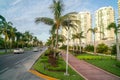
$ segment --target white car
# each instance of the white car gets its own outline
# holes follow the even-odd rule
[[[34,52],[38,52],[40,50],[38,48],[34,48],[33,50]]]
[[[14,49],[13,52],[15,54],[19,54],[24,52],[24,50],[20,48],[16,49]]]

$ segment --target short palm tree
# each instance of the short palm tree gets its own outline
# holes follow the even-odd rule
[[[72,34],[72,38],[73,42],[75,44],[75,39],[77,39],[77,38],[76,34]],[[73,52],[74,54],[75,46],[76,45],[74,45],[73,46]]]
[[[98,31],[99,30],[95,27],[93,28],[89,28],[87,32],[91,31],[93,33],[94,37],[94,54],[96,54],[96,36],[95,36]]]
[[[83,36],[83,31],[79,33],[76,33],[77,38],[79,39],[79,43],[80,45],[79,44],[80,48],[80,54],[81,52],[81,39],[86,37]]]
[[[120,25],[117,26],[116,23],[110,23],[107,28],[109,30],[114,29],[114,32],[116,40],[116,44],[117,54],[117,58],[116,56],[117,60],[120,60],[120,55],[119,46],[118,35],[118,31],[120,27]]]

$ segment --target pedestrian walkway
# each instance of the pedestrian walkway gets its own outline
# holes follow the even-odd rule
[[[69,57],[68,63],[69,61],[69,63],[72,67],[73,68],[82,76],[85,76],[83,77],[87,80],[120,80],[120,77],[118,77],[101,69],[96,67],[97,66],[92,65],[88,63],[83,60],[80,60],[76,58],[71,54],[70,53],[68,57]],[[62,56],[65,60],[66,57],[66,54],[63,54],[66,52],[62,52]]]

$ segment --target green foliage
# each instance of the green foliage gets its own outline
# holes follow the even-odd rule
[[[117,61],[116,64],[116,66],[120,68],[120,61]]]
[[[47,60],[48,60],[47,56],[41,56],[38,60],[33,66],[33,68],[41,73],[42,73],[49,76],[54,77],[61,80],[84,80],[82,77],[69,67],[68,68],[69,76],[66,76],[64,75],[65,71],[66,64],[65,64],[64,60],[60,58],[58,61],[58,66],[56,67],[52,67],[54,66],[49,65]]]
[[[116,49],[116,45],[112,45],[114,46],[111,46],[111,54],[116,54],[117,53]]]
[[[81,54],[77,56],[78,59],[83,60],[104,60],[115,59],[112,57],[108,56],[104,56],[100,55],[102,56],[98,55],[87,54],[83,53],[85,54]]]
[[[67,45],[63,45],[59,48],[62,49],[67,49]]]
[[[88,45],[85,47],[85,51],[88,51],[93,52],[94,50],[94,46],[92,45]]]
[[[107,52],[109,48],[108,47],[108,46],[103,43],[99,44],[98,43],[97,50],[98,53],[103,53]]]

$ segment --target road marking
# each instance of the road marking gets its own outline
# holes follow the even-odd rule
[[[28,59],[29,57],[29,56],[15,63],[16,64],[18,64]]]
[[[4,69],[0,71],[0,73],[2,73],[7,70],[8,70],[8,67],[4,68]]]

